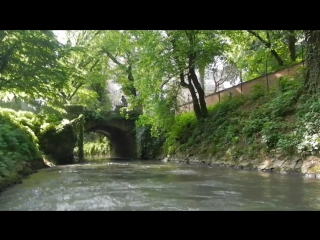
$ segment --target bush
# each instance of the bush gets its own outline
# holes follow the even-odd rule
[[[249,98],[253,100],[256,100],[266,95],[266,90],[264,86],[260,84],[256,84],[252,86],[250,93]]]
[[[197,121],[193,113],[184,113],[176,117],[175,121],[167,135],[165,143],[165,149],[166,153],[172,153],[177,152],[199,154],[216,154],[223,155],[227,150],[232,148],[238,154],[242,153],[247,154],[243,149],[245,145],[251,156],[260,154],[260,150],[267,152],[274,150],[285,152],[291,154],[302,152],[306,154],[320,153],[320,113],[320,96],[311,99],[303,95],[303,82],[300,74],[295,79],[284,77],[280,78],[277,84],[267,91],[262,84],[254,85],[249,96],[239,96],[231,98],[225,98],[219,103],[208,107],[208,117],[203,121]]]
[[[0,177],[6,177],[17,172],[23,167],[24,163],[34,161],[40,159],[42,152],[39,145],[39,138],[46,132],[51,129],[55,129],[60,122],[59,117],[53,114],[36,114],[32,112],[24,111],[17,111],[5,108],[0,108]]]
[[[6,177],[13,173],[22,169],[24,163],[39,158],[40,154],[38,147],[38,140],[33,131],[28,126],[24,126],[20,123],[16,113],[9,111],[5,111],[1,110],[0,113],[0,171],[0,177]]]

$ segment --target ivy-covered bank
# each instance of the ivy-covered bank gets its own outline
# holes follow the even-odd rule
[[[304,93],[302,72],[293,78],[283,77],[279,79],[278,84],[268,91],[259,85],[255,86],[250,95],[223,99],[219,104],[209,107],[209,117],[199,123],[193,113],[184,113],[175,117],[175,122],[167,135],[160,158],[166,161],[175,161],[187,163],[196,162],[208,164],[215,164],[229,166],[244,169],[252,169],[282,173],[299,173],[308,176],[320,178],[320,95],[312,96]]]
[[[66,162],[64,158],[68,157],[73,160],[73,152],[77,139],[77,118],[72,121],[62,118],[62,115],[56,114],[37,114],[26,111],[16,111],[10,109],[0,108],[0,192],[4,189],[15,184],[22,182],[23,177],[35,172],[39,169],[51,166],[55,164],[59,164],[59,160]],[[54,144],[63,141],[65,144]]]

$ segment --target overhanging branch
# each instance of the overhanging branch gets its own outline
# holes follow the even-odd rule
[[[266,41],[267,40],[265,40],[258,34],[251,30],[247,30],[248,32],[257,38],[268,48],[272,47],[271,46],[271,43]]]
[[[118,65],[123,66],[123,64],[119,62],[116,58],[117,57],[115,57],[106,49],[102,47],[102,49],[103,53],[107,54],[107,55],[112,61]]]

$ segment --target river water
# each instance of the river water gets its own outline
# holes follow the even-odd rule
[[[131,211],[148,210],[181,210],[185,211],[192,210],[226,211],[265,210],[320,210],[320,180],[294,175],[285,175],[264,172],[240,170],[222,167],[199,165],[182,165],[157,161],[121,161],[107,160],[103,162],[77,165],[58,166],[41,170],[25,179],[22,184],[16,185],[0,194],[0,210],[56,210],[60,211],[71,210],[127,210]]]

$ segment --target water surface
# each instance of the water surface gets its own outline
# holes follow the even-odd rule
[[[5,191],[0,196],[0,210],[56,210],[60,211],[71,210],[147,210],[181,210],[185,211],[192,210],[226,211],[265,210],[320,210],[320,180],[293,175],[285,175],[253,171],[240,170],[222,167],[210,167],[202,165],[182,165],[157,161],[114,161],[108,160],[104,162],[78,165],[59,166],[41,170],[37,173],[29,176],[24,182]]]

